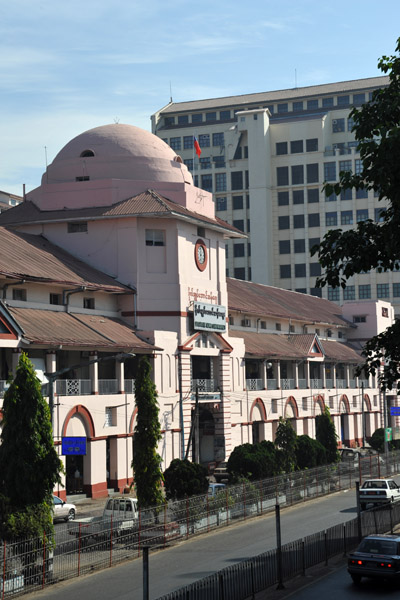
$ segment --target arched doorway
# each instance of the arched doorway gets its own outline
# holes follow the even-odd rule
[[[215,424],[213,415],[207,408],[200,408],[199,421],[200,449],[200,464],[206,464],[214,460],[214,452]]]
[[[258,397],[253,403],[250,412],[250,419],[252,426],[252,443],[255,444],[260,442],[265,439],[265,423],[267,419],[265,407],[263,401]]]
[[[80,455],[66,455],[66,494],[76,494],[83,493],[84,489],[83,485],[86,459],[86,456]],[[77,412],[71,416],[68,422],[65,434],[65,437],[88,437],[85,420],[81,414]]]
[[[340,426],[340,440],[344,446],[349,440],[349,426],[348,422],[349,412],[349,408],[346,402],[346,397],[344,396],[340,399],[339,404]]]

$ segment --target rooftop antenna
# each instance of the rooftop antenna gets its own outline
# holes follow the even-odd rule
[[[174,102],[173,101],[172,94],[172,89],[171,80],[170,83],[170,103]]]
[[[48,175],[47,166],[48,168],[47,161],[47,148],[48,147],[44,146],[45,156],[46,175],[46,181],[48,184]]]
[[[114,122],[115,124],[119,124],[120,120],[119,117],[114,117]]]

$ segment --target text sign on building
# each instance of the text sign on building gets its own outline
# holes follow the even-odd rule
[[[394,406],[390,407],[390,415],[393,416],[400,416],[400,406]]]
[[[68,456],[69,455],[86,455],[86,437],[62,437],[62,455]]]
[[[226,331],[226,307],[218,305],[194,302],[194,328],[198,330],[213,331]]]

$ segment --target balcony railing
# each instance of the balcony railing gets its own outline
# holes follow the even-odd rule
[[[281,385],[282,389],[287,390],[291,390],[295,389],[295,380],[293,379],[282,378],[281,381]]]
[[[246,389],[250,391],[256,391],[263,390],[264,388],[264,383],[262,379],[246,379]]]
[[[216,380],[212,379],[205,379],[201,378],[203,379],[192,379],[192,391],[196,391],[196,388],[201,394],[201,392],[205,393],[206,392],[214,392],[219,391],[218,388]]]
[[[57,380],[55,383],[55,393],[60,396],[85,395],[92,395],[92,381],[89,379],[82,380],[78,379],[67,379],[65,380]],[[117,379],[98,380],[98,391],[99,395],[111,395],[120,393],[118,381]],[[124,384],[126,393],[134,393],[135,380],[129,379],[125,379]],[[44,384],[42,387],[42,395],[49,396],[48,384]],[[0,383],[0,395],[1,393],[1,381]]]
[[[276,390],[277,388],[277,380],[275,379],[267,379],[267,384],[266,386],[267,390]]]

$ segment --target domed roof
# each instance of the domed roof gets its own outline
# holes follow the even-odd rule
[[[150,132],[134,126],[125,124],[109,124],[89,130],[75,137],[58,153],[42,178],[42,183],[62,183],[79,181],[113,179],[117,180],[144,181],[148,187],[157,182],[182,183],[193,184],[192,176],[180,157],[161,139]]]

